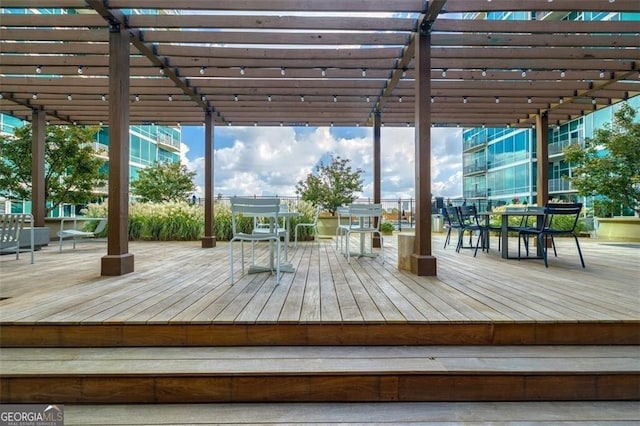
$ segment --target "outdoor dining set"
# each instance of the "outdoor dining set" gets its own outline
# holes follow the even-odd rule
[[[552,247],[556,258],[557,254],[554,237],[573,237],[575,241],[583,269],[585,265],[580,247],[576,230],[582,208],[582,203],[547,203],[544,207],[536,206],[508,207],[499,212],[478,212],[475,205],[450,206],[444,207],[442,211],[447,231],[444,247],[450,244],[452,232],[457,234],[456,247],[456,252],[460,252],[461,248],[469,248],[474,250],[475,258],[479,249],[489,252],[490,247],[490,234],[498,235],[498,249],[503,259],[526,259],[535,258],[544,260],[545,267],[548,267],[548,248]],[[510,235],[517,235],[518,245],[518,252],[517,257],[510,256],[508,244]],[[536,255],[530,255],[530,238],[535,238],[536,248]],[[469,234],[469,244],[465,247],[464,242],[465,234]],[[477,236],[474,246],[472,239],[473,234]],[[521,253],[523,246],[525,254]],[[509,220],[516,217],[516,221]]]
[[[241,270],[244,274],[244,242],[252,242],[252,263],[247,273],[275,272],[276,283],[280,282],[283,272],[294,272],[294,266],[288,262],[291,227],[289,218],[299,216],[298,212],[292,211],[276,197],[271,198],[231,197],[232,235],[229,246],[231,283],[234,283],[234,242],[239,241],[241,253]],[[336,246],[349,262],[352,257],[377,257],[378,253],[373,252],[373,241],[367,251],[365,236],[378,237],[380,242],[382,263],[384,260],[384,248],[380,225],[382,218],[382,204],[355,203],[338,208],[338,224],[335,235]],[[260,241],[269,241],[269,265],[255,265],[255,243]],[[318,239],[317,220],[321,210],[317,207],[313,222],[296,224],[294,231],[294,247],[297,246],[299,228],[304,227],[312,228],[313,236]],[[241,229],[240,220],[244,217],[254,219],[252,228],[249,233]],[[350,242],[352,235],[360,235],[359,251],[352,251]]]

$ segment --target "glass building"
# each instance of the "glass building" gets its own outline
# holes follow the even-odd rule
[[[159,126],[153,125],[132,125],[129,129],[130,150],[129,159],[129,167],[130,181],[137,179],[139,170],[160,162],[180,162],[181,128],[177,127]],[[15,213],[31,212],[31,200],[20,200],[12,199],[10,194],[0,193],[0,211]],[[97,155],[103,157],[107,162],[105,166],[108,172],[109,138],[109,127],[101,127],[92,145]],[[10,115],[0,114],[0,133],[12,135],[15,128],[23,126],[26,122]],[[84,206],[63,205],[57,209],[51,210],[50,217],[61,217],[74,215]],[[96,201],[105,198],[108,192],[108,186],[95,189]]]
[[[463,198],[470,204],[474,204],[482,210],[516,202],[536,203],[537,190],[536,185],[537,163],[536,154],[536,130],[528,128],[474,128],[463,131]],[[584,145],[586,139],[592,137],[595,130],[612,121],[613,114],[620,106],[612,105],[556,126],[550,126],[548,135],[549,173],[549,199],[582,201],[588,208],[592,206],[593,199],[579,199],[577,192],[565,177],[571,175],[571,166],[564,159],[563,150],[570,144],[578,143]],[[631,19],[640,21],[640,13],[625,14],[617,13],[562,13],[556,12],[535,15],[529,12],[495,12],[497,13],[476,14],[467,18],[503,20],[540,20],[544,19],[563,20],[610,20]],[[640,96],[634,96],[626,102],[636,110],[640,112]]]

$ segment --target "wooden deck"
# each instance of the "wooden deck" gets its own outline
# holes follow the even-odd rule
[[[135,256],[136,272],[120,277],[99,277],[100,259],[106,252],[104,243],[80,243],[76,251],[66,247],[60,254],[52,244],[36,254],[36,264],[30,265],[26,257],[16,261],[12,256],[0,256],[1,279],[0,292],[0,345],[7,346],[156,346],[313,344],[317,345],[372,344],[640,344],[640,250],[639,245],[608,243],[582,238],[581,242],[587,267],[582,269],[572,240],[557,240],[559,258],[551,257],[548,270],[540,260],[504,260],[495,249],[474,258],[472,250],[441,249],[445,236],[435,233],[433,251],[438,260],[438,277],[418,277],[397,269],[396,237],[385,238],[386,263],[378,259],[352,259],[349,264],[335,249],[333,241],[305,242],[289,252],[296,272],[285,274],[280,286],[269,273],[239,276],[239,262],[234,286],[229,283],[228,244],[220,241],[215,249],[202,249],[199,242],[133,242],[129,249]],[[267,256],[263,245],[260,249],[261,262]]]

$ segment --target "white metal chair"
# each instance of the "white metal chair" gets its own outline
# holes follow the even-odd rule
[[[344,238],[351,223],[349,215],[349,206],[339,206],[336,210],[338,220],[335,237],[336,237],[336,250],[339,248],[342,253],[343,248],[343,244]]]
[[[15,252],[16,260],[19,260],[20,246],[20,237],[23,230],[25,222],[30,221],[30,247],[31,259],[30,263],[34,264],[34,229],[33,216],[30,214],[0,214],[0,251],[5,252]]]
[[[294,247],[297,247],[298,233],[299,228],[306,227],[310,227],[313,231],[314,239],[318,240],[318,231],[317,227],[318,219],[321,207],[317,205],[313,222],[309,223],[300,223],[296,224],[294,234]]]
[[[278,215],[280,208],[280,200],[276,198],[231,197],[231,204],[232,230],[233,236],[229,243],[230,259],[230,274],[231,284],[234,284],[234,276],[233,243],[240,240],[241,246],[241,269],[244,274],[244,242],[248,241],[252,243],[252,247],[257,241],[268,241],[276,244],[275,257],[275,261],[276,283],[279,283],[281,278],[280,265],[280,239],[282,236],[278,226]],[[256,221],[260,218],[265,218],[269,220],[270,227],[256,232],[257,227],[254,227],[251,233],[240,232],[239,222],[239,217],[252,217]],[[273,263],[274,253],[271,245],[270,250],[270,266],[264,270],[272,271],[274,267]],[[252,265],[255,265],[255,254],[252,249]]]
[[[370,234],[372,238],[377,234],[381,243],[381,251],[382,263],[384,263],[384,249],[383,238],[379,228],[382,218],[382,208],[381,204],[351,204],[349,207],[349,223],[344,238],[346,242],[346,253],[347,261],[350,261],[351,254],[350,249],[350,240],[351,234],[357,233],[361,235],[359,256],[364,256],[373,257],[373,243],[371,247],[371,253],[365,253],[364,248],[364,234]]]
[[[60,231],[56,232],[59,239],[59,252],[62,252],[62,245],[65,238],[71,238],[73,245],[73,249],[75,249],[77,240],[82,239],[94,239],[104,231],[109,223],[107,218],[80,217],[80,218],[75,217],[73,218],[63,218],[60,223]],[[94,231],[86,231],[79,229],[77,223],[79,218],[81,222],[92,221],[99,221]],[[65,229],[65,222],[69,221],[73,221],[73,228]]]
[[[277,232],[284,241],[285,260],[288,260],[288,245],[290,238],[289,228],[288,228],[286,219],[282,213],[289,213],[289,208],[285,203],[281,203],[278,214],[278,219],[275,223]],[[254,224],[253,233],[260,234],[271,232],[272,221],[269,219],[265,221],[261,221],[259,217],[254,217]]]

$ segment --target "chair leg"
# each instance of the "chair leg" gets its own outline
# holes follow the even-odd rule
[[[585,264],[583,259],[583,255],[582,255],[580,246],[578,240],[577,236],[574,233],[574,240],[575,240],[579,255],[581,263],[583,268],[585,268]]]
[[[231,241],[229,245],[230,257],[230,273],[231,285],[233,285],[234,281],[233,254],[233,242]]]
[[[484,234],[482,230],[479,230],[478,238],[477,239],[475,248],[474,253],[474,257],[476,257],[479,245],[482,238],[484,238]],[[483,252],[484,250],[484,240],[483,242]]]
[[[277,286],[280,282],[281,278],[280,265],[280,249],[281,251],[280,242],[280,237],[276,238],[276,257],[277,255],[276,264],[276,284]]]
[[[449,243],[450,241],[451,229],[449,226],[447,233],[444,244],[444,247],[442,248],[446,249],[446,247]]]
[[[548,257],[547,259],[548,254],[548,250],[545,243],[546,239],[544,233],[543,235],[542,233],[538,235],[538,243],[542,251],[545,267],[548,268]]]

